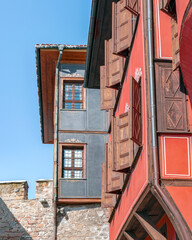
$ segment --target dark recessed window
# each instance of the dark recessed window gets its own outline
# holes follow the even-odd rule
[[[65,178],[75,178],[80,179],[84,177],[84,169],[83,159],[84,153],[83,155],[84,149],[82,148],[67,148],[63,147],[62,150],[62,167],[63,165],[62,172],[62,177]]]
[[[63,87],[63,108],[66,109],[72,109],[76,110],[83,109],[83,83],[71,82],[64,82]]]

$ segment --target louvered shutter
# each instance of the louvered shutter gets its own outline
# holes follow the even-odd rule
[[[105,41],[105,66],[106,82],[106,86],[109,87],[115,87],[120,83],[123,71],[124,65],[124,58],[121,57],[113,54],[112,51],[112,39],[110,39]]]
[[[181,77],[179,69],[172,71],[172,67],[171,63],[156,63],[156,91],[157,113],[157,127],[159,132],[188,132],[187,108],[186,95],[184,89],[182,90],[183,85],[182,84]]]
[[[129,49],[131,44],[131,42],[133,35],[133,22],[134,20],[132,16],[132,13],[128,11],[125,8],[125,0],[121,1],[121,0],[119,2],[115,3],[113,3],[112,10],[112,30],[113,48],[113,52],[120,55],[125,55]]]
[[[112,154],[112,142],[108,142],[110,143],[106,144],[106,149],[107,155],[106,159],[107,173],[107,192],[109,193],[113,193],[117,194],[120,193],[123,185],[124,179],[122,178],[124,178],[123,174],[122,174],[118,172],[114,172],[112,168],[112,163],[113,159]]]
[[[127,112],[118,116],[118,147],[117,154],[118,152],[117,166],[117,170],[122,172],[126,171],[131,167],[133,160],[133,142],[130,138],[130,133],[129,118],[129,113]]]
[[[137,15],[139,12],[140,14],[140,0],[126,0],[124,1],[125,3],[125,8],[126,8],[134,14]]]
[[[111,68],[112,58],[112,54],[111,43],[110,45],[111,40],[105,40],[105,71],[106,83],[106,87],[110,87],[111,77]]]
[[[130,136],[131,140],[132,140],[139,145],[141,145],[141,135],[142,131],[141,120],[141,87],[139,83],[132,77],[130,79],[130,107],[129,118],[130,132]]]
[[[118,168],[118,157],[119,153],[118,138],[118,118],[117,118],[114,116],[112,116],[111,125],[112,142],[113,159],[113,163],[112,167],[115,172]]]
[[[171,18],[171,24],[172,40],[172,66],[173,70],[174,70],[179,67],[180,63],[179,45],[178,30],[177,21],[176,23],[175,19]]]
[[[115,206],[116,200],[116,196],[113,194],[106,193],[106,164],[104,163],[102,163],[101,168],[101,172],[102,170],[101,175],[101,207],[104,208],[111,208]]]
[[[161,10],[167,13],[168,11],[168,6],[171,0],[159,0],[159,6],[160,10]]]
[[[105,70],[105,66],[101,66],[100,69],[100,86],[101,102],[101,110],[108,110],[113,108],[115,103],[117,91],[116,89],[108,88],[106,86],[106,79],[105,75],[106,71]]]

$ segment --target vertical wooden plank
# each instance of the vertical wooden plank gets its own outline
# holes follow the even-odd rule
[[[113,53],[123,56],[125,56],[129,50],[131,43],[133,35],[134,29],[136,18],[137,17],[133,17],[133,13],[129,11],[125,8],[126,6],[126,0],[121,0],[116,3],[113,3],[112,8],[112,43],[113,41],[112,46]]]
[[[102,171],[101,176],[101,207],[104,208],[111,208],[115,206],[116,200],[116,196],[113,194],[106,193],[106,164],[104,163],[102,163],[101,168]]]
[[[112,53],[112,39],[108,39],[110,40],[105,41],[105,71],[106,83],[106,87],[115,87],[120,83],[123,71],[125,59]]]
[[[179,67],[180,63],[179,45],[178,30],[178,28],[177,23],[174,18],[171,18],[171,25],[172,41],[172,66],[173,70],[174,70]]]
[[[106,87],[110,87],[111,85],[111,72],[112,56],[112,41],[110,38],[109,40],[105,40],[105,71],[106,83]]]
[[[168,12],[168,6],[171,0],[159,0],[159,6],[160,10],[165,11],[163,12]]]
[[[126,0],[125,3],[125,8],[126,8],[134,14],[136,15],[140,13],[140,0]]]
[[[130,77],[130,112],[129,116],[130,130],[130,139],[132,140],[139,145],[141,145],[141,135],[142,131],[141,114],[141,87],[139,83],[132,77]]]
[[[123,185],[124,180],[123,176],[124,178],[123,174],[122,174],[118,172],[114,172],[112,168],[112,164],[113,158],[112,153],[113,155],[112,148],[112,142],[109,142],[108,145],[108,150],[107,167],[107,192],[109,193],[113,193],[117,194],[120,193]]]
[[[122,114],[118,117],[118,148],[117,167],[116,166],[117,171],[120,171],[125,172],[131,167],[133,160],[133,143],[129,136],[130,136],[129,130],[130,132],[129,119],[129,115],[127,111],[126,113]]]
[[[101,110],[108,110],[113,108],[115,103],[116,98],[116,94],[117,90],[116,89],[108,88],[106,86],[106,79],[105,75],[106,71],[105,70],[105,66],[101,66],[100,69],[100,94],[101,100],[100,104]]]

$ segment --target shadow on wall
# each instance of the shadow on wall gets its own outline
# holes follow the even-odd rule
[[[16,219],[7,206],[4,201],[0,198],[0,240],[6,240],[10,239],[19,240],[32,240],[32,238],[21,225],[17,219]]]

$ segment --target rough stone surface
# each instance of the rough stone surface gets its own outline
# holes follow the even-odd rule
[[[26,181],[18,182],[0,183],[0,240],[8,240],[6,239],[15,240],[49,240],[53,239],[53,215],[52,192],[52,181],[48,180],[40,180],[36,182],[36,199],[31,200],[27,200],[27,194],[28,186]],[[60,206],[58,210],[57,227],[58,240],[96,240],[108,239],[108,211],[105,209],[101,209],[100,204],[90,204],[92,205],[65,206],[64,208]]]
[[[0,182],[0,197],[5,200],[18,199],[28,199],[28,186],[27,181],[9,181],[5,182]]]

